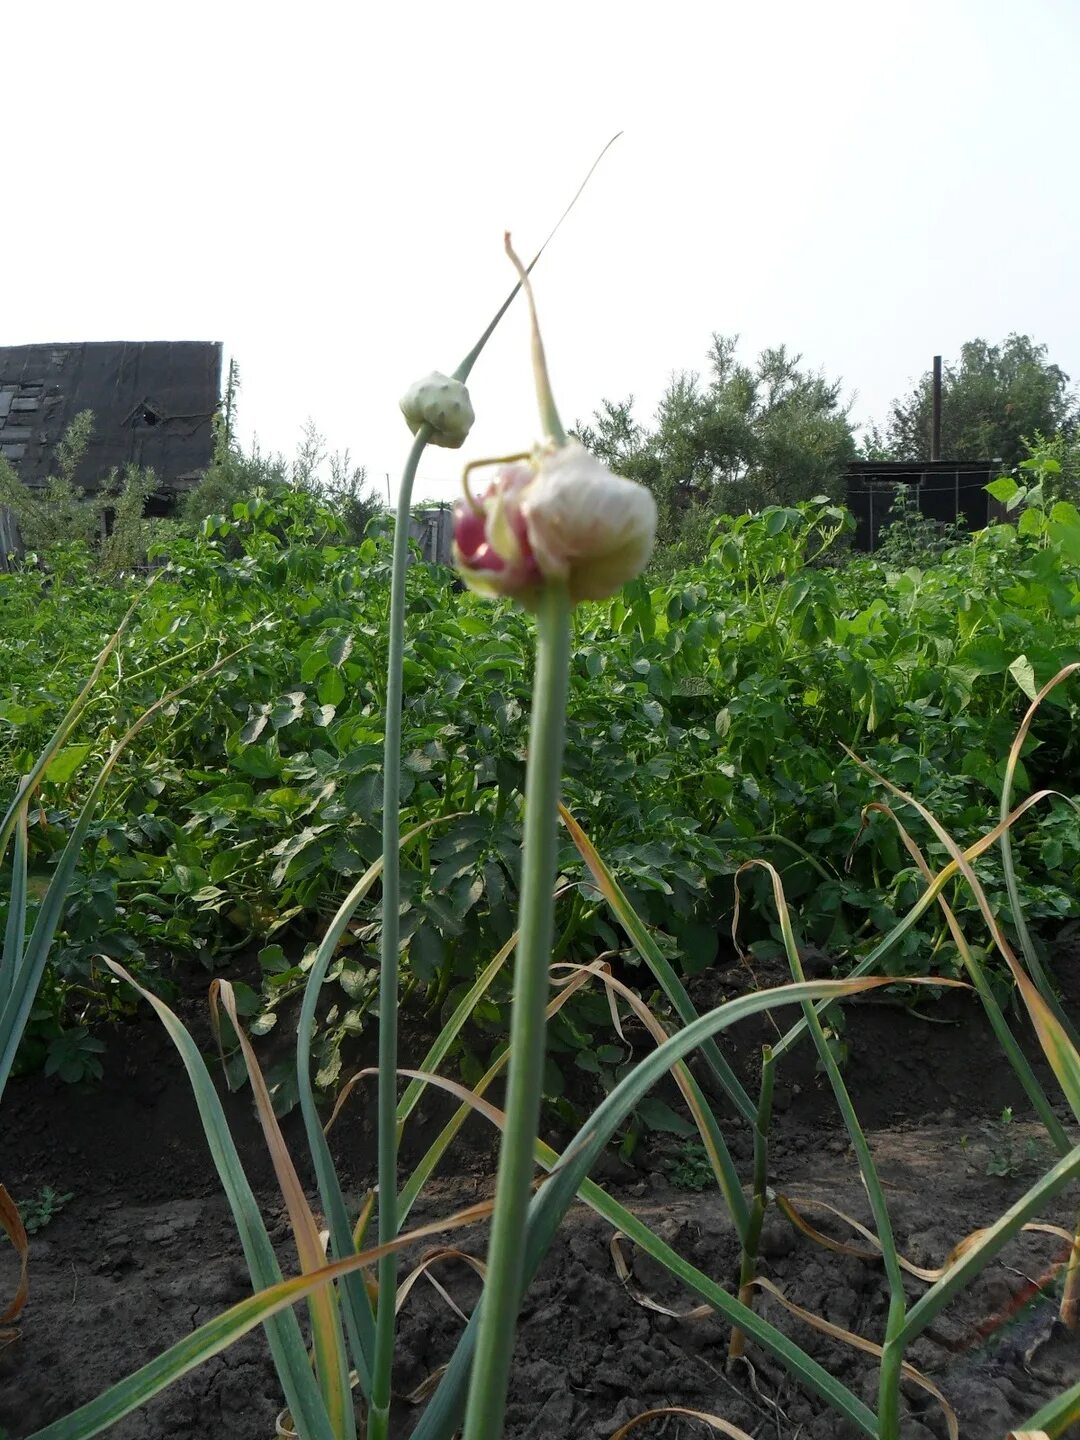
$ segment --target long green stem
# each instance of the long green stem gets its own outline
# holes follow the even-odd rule
[[[864,1186],[870,1203],[883,1258],[890,1298],[884,1345],[879,1376],[878,1421],[880,1440],[899,1440],[899,1382],[904,1350],[902,1333],[906,1317],[906,1297],[887,1204],[868,1143],[813,1004],[808,1001],[802,1005],[804,1019],[822,1066],[828,1078],[855,1152]],[[774,867],[764,862],[749,862],[761,865],[770,873],[781,931],[793,979],[798,983],[805,980],[800,954],[779,875]]]
[[[409,554],[409,531],[412,491],[418,464],[432,431],[426,423],[418,429],[401,479],[395,521],[389,624],[389,649],[384,740],[382,919],[379,1003],[378,1151],[378,1243],[391,1243],[398,1234],[397,1180],[397,1087],[400,867],[400,772],[406,577]],[[396,1255],[390,1252],[379,1261],[375,1346],[368,1428],[369,1440],[387,1440],[395,1333]]]
[[[763,1050],[760,1092],[753,1142],[754,1147],[753,1192],[750,1216],[742,1246],[739,1286],[739,1302],[748,1306],[752,1305],[761,1232],[768,1203],[768,1141],[771,1124],[775,1063],[771,1047],[765,1046]],[[745,1333],[740,1327],[732,1327],[727,1358],[729,1367],[745,1354]]]
[[[545,1047],[545,1011],[553,935],[553,895],[557,857],[557,814],[564,740],[570,642],[570,602],[564,586],[551,584],[542,593],[537,616],[538,639],[526,786],[521,907],[511,1026],[506,1128],[500,1152],[495,1208],[488,1257],[488,1274],[464,1428],[464,1440],[500,1440],[523,1276],[525,1224],[534,1165],[534,1148],[539,1119]]]

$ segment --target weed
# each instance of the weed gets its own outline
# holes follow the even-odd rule
[[[19,1203],[18,1208],[26,1234],[34,1234],[48,1226],[59,1212],[73,1197],[73,1192],[60,1193],[48,1185],[43,1185],[38,1192]],[[0,1233],[0,1240],[6,1241],[7,1237]],[[4,1440],[1,1432],[0,1440]]]
[[[692,1141],[685,1144],[679,1159],[668,1163],[668,1177],[671,1184],[677,1188],[692,1191],[702,1191],[715,1185],[715,1174],[704,1147],[700,1142]]]
[[[1036,1137],[1030,1135],[1022,1142],[1013,1127],[1013,1110],[1011,1106],[1005,1106],[997,1122],[990,1127],[991,1145],[985,1173],[989,1176],[1011,1179],[1021,1175],[1046,1159],[1046,1148]]]

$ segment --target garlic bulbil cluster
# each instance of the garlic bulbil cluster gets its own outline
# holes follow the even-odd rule
[[[615,474],[573,438],[559,445],[547,444],[527,460],[502,465],[485,493],[477,498],[467,494],[455,507],[454,547],[456,564],[468,586],[484,594],[510,596],[527,605],[546,582],[565,583],[572,601],[606,599],[643,570],[651,554],[656,531],[656,507],[651,493],[642,485]]]
[[[475,417],[468,391],[463,382],[436,371],[412,384],[399,403],[410,430],[414,435],[424,423],[432,428],[429,443],[446,448],[460,448],[472,427]]]

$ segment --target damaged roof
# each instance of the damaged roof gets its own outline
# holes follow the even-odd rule
[[[55,470],[55,450],[73,419],[83,410],[93,411],[93,434],[75,478],[83,489],[95,490],[113,469],[122,470],[129,462],[154,471],[161,487],[175,491],[192,487],[211,462],[214,443],[212,420],[220,405],[223,348],[220,342],[96,342],[0,347],[0,454],[11,463],[24,483],[40,487]]]

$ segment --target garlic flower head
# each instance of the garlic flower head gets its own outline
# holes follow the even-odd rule
[[[572,602],[606,599],[643,570],[652,552],[656,527],[656,506],[647,488],[615,474],[572,438],[559,445],[546,445],[528,460],[503,465],[489,489],[477,502],[470,497],[459,501],[455,511],[455,560],[466,583],[482,593],[513,596],[532,608],[534,595],[547,582],[565,582]]]

